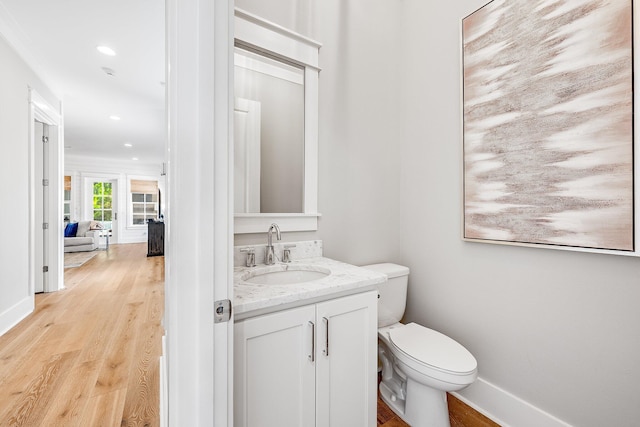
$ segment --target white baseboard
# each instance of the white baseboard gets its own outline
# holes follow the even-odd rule
[[[471,386],[459,392],[452,394],[468,405],[489,418],[503,427],[572,427],[571,425],[538,408],[516,396],[479,377]]]
[[[166,336],[162,336],[162,355],[160,358],[160,403],[159,407],[160,423],[160,427],[168,427],[168,408],[167,399],[168,397],[167,380],[166,347]]]
[[[0,314],[0,336],[3,335],[31,313],[34,311],[34,299],[32,296],[28,296]]]

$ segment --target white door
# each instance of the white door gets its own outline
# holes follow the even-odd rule
[[[86,193],[85,200],[87,201],[85,218],[81,219],[97,221],[102,225],[103,229],[110,233],[110,243],[118,243],[118,221],[117,198],[117,185],[118,181],[115,179],[101,178],[91,178],[86,189]],[[99,244],[104,245],[105,241]]]
[[[35,272],[34,277],[35,281],[35,285],[34,289],[36,293],[42,293],[48,286],[48,241],[49,225],[47,222],[49,203],[49,195],[47,190],[48,182],[48,143],[44,143],[48,133],[48,126],[40,121],[35,120],[33,125],[34,127],[35,187]]]
[[[260,131],[261,109],[260,102],[236,97],[234,113],[234,197],[235,213],[260,213],[261,157],[261,135]]]
[[[318,341],[318,353],[316,373],[317,407],[317,427],[343,426],[358,427],[374,427],[377,422],[376,408],[377,404],[377,291],[371,291],[364,293],[337,299],[317,304],[316,309],[319,326]]]
[[[30,187],[30,224],[29,228],[30,242],[30,278],[34,292],[52,292],[60,289],[63,281],[63,243],[62,200],[62,151],[59,139],[60,125],[60,118],[55,107],[52,106],[32,89],[29,91],[31,109],[30,130],[30,168],[31,172]]]
[[[234,423],[235,427],[262,427],[311,426],[315,425],[315,309],[313,305],[247,319],[235,323]]]

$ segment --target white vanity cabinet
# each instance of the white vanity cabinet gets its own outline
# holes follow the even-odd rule
[[[368,291],[362,293],[250,318],[235,323],[234,426],[239,427],[333,426],[370,427],[376,426],[377,352],[377,291]]]

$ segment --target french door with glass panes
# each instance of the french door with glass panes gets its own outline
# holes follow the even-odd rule
[[[90,211],[88,215],[91,220],[98,222],[102,225],[103,230],[109,233],[111,242],[117,242],[118,219],[117,210],[117,180],[99,179],[93,179],[90,185],[90,195],[89,199],[90,205]]]

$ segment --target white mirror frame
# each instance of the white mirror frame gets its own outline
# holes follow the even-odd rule
[[[240,9],[235,8],[235,39],[260,51],[270,53],[298,64],[304,67],[304,154],[304,196],[302,213],[234,213],[234,234],[259,233],[266,232],[271,223],[277,223],[282,231],[317,231],[317,220],[320,215],[317,210],[318,188],[318,89],[319,71],[318,60],[320,43],[305,37]]]

